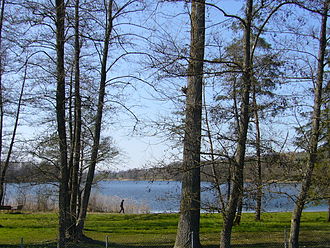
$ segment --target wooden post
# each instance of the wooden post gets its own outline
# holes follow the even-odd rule
[[[288,239],[287,228],[285,228],[284,231],[284,248],[288,248]]]
[[[24,241],[23,237],[21,237],[20,248],[24,248]]]
[[[106,248],[109,248],[108,243],[108,237],[110,236],[106,236]]]

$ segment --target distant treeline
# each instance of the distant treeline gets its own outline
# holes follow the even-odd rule
[[[59,174],[59,169],[56,165],[48,163],[21,162],[17,162],[11,164],[8,168],[6,179],[6,183],[27,183],[31,182],[36,183],[57,182]]]
[[[288,153],[284,154],[273,154],[262,157],[262,172],[264,181],[290,181],[295,180],[300,176],[299,169],[302,165],[305,158],[304,154],[292,153]],[[137,169],[133,169],[115,172],[113,171],[101,171],[96,174],[95,180],[146,180],[150,181],[157,180],[170,180],[181,181],[182,169],[181,162],[176,162],[162,167],[158,167]],[[7,183],[34,182],[38,183],[50,182],[54,182],[58,181],[59,169],[56,165],[44,163],[40,164],[24,162],[25,163],[14,163],[9,169],[7,176]],[[203,161],[201,165],[201,181],[214,181],[214,175],[217,175],[217,180],[221,183],[227,182],[233,166],[231,159],[222,159],[224,160],[210,161]],[[246,181],[253,181],[255,178],[257,168],[255,158],[250,156],[246,161],[245,178]]]
[[[293,153],[289,153],[285,154],[273,154],[262,157],[262,168],[263,180],[268,181],[295,181],[299,175],[299,169],[301,166],[305,156],[303,154]],[[181,162],[175,162],[166,166],[143,169],[133,169],[115,172],[109,172],[106,177],[107,179],[114,180],[171,180],[180,181],[182,173]],[[225,160],[209,161],[203,161],[201,165],[201,181],[214,181],[214,175],[216,175],[219,182],[223,183],[229,180],[229,176],[233,167],[233,162],[229,159],[223,159]],[[244,177],[246,181],[253,181],[255,178],[257,168],[256,161],[254,157],[247,158],[245,173]]]

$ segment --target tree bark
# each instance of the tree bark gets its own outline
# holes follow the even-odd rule
[[[186,103],[185,118],[185,132],[183,158],[183,170],[182,189],[180,207],[180,216],[174,248],[186,248],[190,247],[197,248],[201,247],[199,237],[200,215],[200,157],[201,135],[202,96],[203,86],[203,66],[205,43],[205,4],[204,0],[193,0],[191,4],[191,29],[190,58],[188,68],[188,79]]]
[[[327,128],[327,151],[326,151],[328,163],[330,163],[330,120],[330,102],[328,99],[327,106],[327,124],[326,122]],[[328,206],[328,212],[327,221],[330,222],[330,197],[327,202]],[[329,84],[330,86],[330,81],[328,81],[327,87],[326,89],[329,95],[329,88],[330,90]]]
[[[328,199],[328,216],[327,221],[330,222],[330,199]]]
[[[326,122],[327,134],[326,132],[327,146],[327,150],[326,150],[328,165],[330,162],[330,98],[329,100],[330,92],[330,82],[329,80],[325,89],[327,96],[326,102],[327,100],[326,107],[327,117]],[[330,222],[330,197],[327,202],[328,204],[328,212],[327,221]]]
[[[109,0],[107,8],[107,15],[105,35],[103,51],[101,65],[101,78],[99,88],[97,111],[95,121],[95,126],[94,137],[91,156],[91,161],[89,165],[86,181],[84,192],[81,205],[81,209],[77,225],[77,238],[83,238],[83,229],[87,213],[87,209],[90,196],[91,189],[94,177],[95,169],[98,157],[98,152],[101,132],[101,128],[103,111],[105,94],[106,84],[107,68],[107,64],[109,48],[111,34],[113,27],[113,18],[112,14],[113,4],[113,0]]]
[[[2,157],[3,139],[3,128],[4,120],[3,93],[3,81],[2,83],[3,75],[3,62],[2,55],[1,53],[0,56],[0,173],[2,173],[3,169]],[[1,0],[0,24],[0,52],[2,53],[2,44],[3,34],[2,36],[3,26],[4,15],[5,5],[5,0]],[[0,182],[0,205],[2,205],[4,200],[4,193],[5,189],[4,184],[5,183],[2,179]]]
[[[240,109],[240,115],[238,135],[238,141],[233,174],[233,182],[232,189],[227,207],[224,213],[224,217],[223,228],[221,234],[220,244],[220,248],[230,248],[231,240],[231,234],[236,211],[239,198],[243,192],[243,170],[245,161],[245,157],[246,143],[249,119],[249,100],[252,77],[251,58],[251,30],[252,20],[253,0],[246,0],[246,19],[244,23],[244,57],[243,74],[243,78],[242,101]]]
[[[309,143],[309,157],[307,166],[304,177],[302,183],[301,190],[297,198],[291,219],[291,224],[289,242],[289,248],[299,248],[299,236],[300,222],[303,209],[308,195],[308,191],[311,185],[312,176],[314,167],[317,160],[318,141],[320,133],[320,118],[321,114],[322,94],[322,89],[324,70],[324,63],[327,40],[326,38],[327,22],[327,17],[329,4],[329,0],[325,0],[322,12],[322,19],[319,42],[318,64],[317,67],[317,78],[315,87],[314,92],[314,103],[312,119],[312,124],[311,137]]]
[[[235,118],[237,125],[237,130],[239,130],[240,126],[239,109],[237,103],[237,88],[236,77],[233,83],[233,97]],[[240,225],[242,213],[243,205],[243,189],[241,193],[241,194],[239,197],[237,205],[237,210],[234,221],[234,225]],[[229,182],[232,180],[229,173]],[[230,188],[229,186],[229,191],[228,196],[230,196]],[[241,187],[243,188],[243,186]]]
[[[57,56],[56,60],[57,70],[57,79],[56,102],[57,131],[58,132],[60,153],[60,171],[59,194],[59,248],[65,247],[65,241],[68,221],[69,205],[69,197],[68,190],[69,174],[67,160],[68,155],[67,152],[67,139],[66,134],[65,111],[65,78],[64,55],[64,51],[65,37],[64,33],[65,27],[65,5],[64,0],[56,0],[56,48]]]
[[[238,200],[237,209],[237,210],[234,221],[234,225],[240,225],[242,216],[243,204],[243,190],[242,193],[239,198]]]
[[[257,104],[256,93],[256,88],[254,84],[253,89],[253,100],[254,114],[256,133],[256,141],[255,139],[256,145],[255,143],[257,162],[257,166],[256,187],[256,201],[255,220],[260,222],[261,218],[262,198],[263,193],[262,190],[262,178],[261,157],[261,138],[259,120],[258,108]]]

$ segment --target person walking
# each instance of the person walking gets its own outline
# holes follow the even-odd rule
[[[124,208],[124,200],[122,200],[120,205],[120,209],[119,213],[123,213],[124,214],[125,213]]]

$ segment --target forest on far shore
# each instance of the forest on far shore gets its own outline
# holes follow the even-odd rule
[[[306,153],[292,153],[274,154],[263,156],[262,163],[262,177],[265,183],[270,182],[295,182],[299,181],[301,176],[300,172],[302,166],[306,160]],[[106,180],[138,180],[155,181],[159,180],[170,181],[182,181],[181,162],[175,162],[160,167],[156,166],[147,168],[138,168],[116,171],[111,169],[98,171],[95,177],[95,181]],[[59,170],[51,164],[43,163],[17,163],[12,165],[8,171],[7,182],[14,183],[45,183],[58,181],[56,176]],[[230,163],[226,160],[219,160],[216,167],[217,173],[220,182],[225,183],[230,179]],[[256,157],[249,157],[247,160],[245,173],[244,177],[246,182],[253,181],[256,167]],[[213,182],[212,169],[212,165],[206,161],[201,165],[201,181]],[[315,170],[316,178],[318,173],[322,176],[322,171]]]

